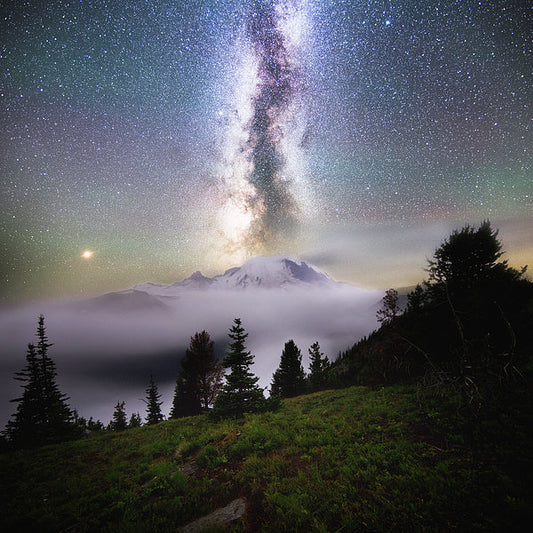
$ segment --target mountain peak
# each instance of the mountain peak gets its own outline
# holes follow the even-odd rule
[[[194,272],[191,276],[182,281],[167,286],[147,283],[135,287],[136,290],[145,291],[152,295],[175,297],[188,290],[209,290],[284,289],[301,287],[306,288],[314,286],[325,287],[338,285],[326,273],[298,258],[290,256],[258,256],[250,259],[240,266],[228,269],[224,273],[211,278],[205,276],[199,271]]]
[[[241,266],[227,270],[224,274],[213,279],[217,286],[228,288],[246,288],[250,287],[261,288],[277,288],[290,286],[335,283],[325,273],[297,258],[289,256],[276,256],[270,257],[258,256],[248,260]]]
[[[195,271],[190,277],[186,279],[181,282],[176,283],[172,286],[180,287],[179,286],[191,288],[196,288],[201,289],[209,287],[212,284],[213,280],[205,276],[199,271]]]

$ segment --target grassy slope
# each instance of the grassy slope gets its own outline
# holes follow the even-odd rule
[[[413,389],[398,387],[373,391],[360,387],[322,392],[285,401],[279,412],[247,416],[244,420],[213,423],[203,416],[184,419],[29,451],[10,452],[0,457],[2,484],[0,525],[4,531],[173,531],[241,495],[247,499],[248,509],[244,521],[235,528],[252,531],[413,531],[489,530],[510,529],[531,516],[531,433],[528,420],[512,435],[498,427],[488,429],[496,435],[494,443],[481,439],[487,445],[465,442],[464,431],[461,435],[436,408],[419,409]],[[200,467],[194,476],[187,478],[178,468],[194,458]]]

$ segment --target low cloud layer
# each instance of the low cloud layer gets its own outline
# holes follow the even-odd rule
[[[9,400],[19,395],[20,388],[12,375],[24,366],[27,343],[34,341],[38,316],[44,314],[49,340],[55,344],[49,351],[56,363],[60,388],[70,396],[70,405],[86,417],[92,416],[108,422],[117,401],[125,400],[128,414],[139,411],[144,416],[145,406],[142,400],[151,372],[163,393],[163,410],[167,415],[171,406],[173,386],[180,368],[179,363],[194,333],[205,329],[215,341],[218,356],[223,357],[228,341],[227,333],[235,317],[240,317],[248,334],[247,347],[255,356],[254,373],[259,376],[261,386],[268,387],[286,341],[293,338],[303,353],[304,368],[308,367],[308,347],[317,340],[330,360],[376,327],[375,313],[382,296],[381,292],[340,285],[336,288],[302,290],[191,291],[176,298],[162,300],[165,305],[148,305],[145,301],[139,306],[132,305],[132,298],[124,298],[125,305],[121,307],[121,294],[114,299],[111,312],[107,302],[50,302],[2,311],[0,315],[0,336],[3,345],[0,366],[3,381],[0,396],[0,424],[4,424],[16,408]]]

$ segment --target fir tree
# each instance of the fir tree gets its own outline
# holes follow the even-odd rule
[[[161,412],[161,406],[163,402],[160,401],[161,395],[158,390],[157,386],[154,381],[152,375],[150,375],[150,383],[146,391],[146,399],[144,400],[147,405],[147,412],[146,421],[148,425],[152,425],[157,423],[163,420],[163,416]]]
[[[384,296],[382,300],[382,308],[377,311],[376,316],[378,321],[382,324],[388,324],[392,322],[400,315],[401,311],[398,301],[398,292],[394,289],[391,288],[386,291]]]
[[[177,379],[171,414],[171,418],[196,415],[208,409],[213,403],[220,389],[223,375],[223,369],[216,359],[214,352],[214,344],[206,330],[191,337],[190,345],[186,352],[185,356],[181,361],[181,370]]]
[[[318,390],[326,385],[327,379],[327,371],[329,368],[329,361],[320,350],[320,346],[318,342],[316,342],[309,348],[310,362],[310,371],[309,380],[312,390]]]
[[[263,391],[257,384],[259,379],[250,371],[250,367],[253,363],[254,357],[245,347],[245,342],[248,335],[242,326],[240,318],[236,318],[233,325],[230,329],[229,336],[231,340],[228,352],[222,363],[224,367],[230,369],[230,373],[226,377],[226,383],[218,395],[214,405],[214,414],[218,417],[226,416],[235,417],[241,417],[244,412],[256,412],[263,409],[265,401]]]
[[[43,439],[44,424],[41,418],[41,403],[43,398],[40,375],[40,366],[38,362],[34,344],[29,343],[26,357],[26,365],[23,370],[15,374],[15,379],[24,383],[23,388],[23,393],[21,397],[10,401],[13,402],[18,402],[17,409],[13,419],[8,422],[5,433],[9,441],[21,445],[29,445],[33,442],[38,443]]]
[[[132,413],[128,424],[128,428],[134,428],[141,427],[142,423],[142,421],[139,413],[138,412],[136,413]]]
[[[91,417],[90,417],[87,423],[87,429],[92,432],[101,431],[105,430],[105,427],[103,423],[99,420],[93,421],[95,420]]]
[[[193,383],[191,378],[183,368],[177,379],[173,399],[172,407],[170,413],[170,418],[178,418],[195,415],[201,413],[201,405]]]
[[[109,425],[109,429],[113,431],[121,431],[125,430],[127,426],[127,422],[125,410],[125,402],[118,401],[114,411],[112,420]]]
[[[298,395],[303,391],[305,380],[305,374],[301,362],[302,356],[300,351],[292,339],[286,343],[283,351],[281,357],[280,365],[274,374],[271,389],[272,396],[278,395],[285,397],[290,397]]]
[[[463,290],[469,289],[477,284],[494,278],[494,274],[503,272],[510,275],[511,279],[520,277],[519,272],[507,267],[507,261],[497,262],[503,254],[502,245],[498,238],[498,231],[492,229],[489,221],[484,221],[477,229],[467,225],[459,231],[454,231],[450,237],[442,243],[440,247],[435,251],[433,260],[429,260],[429,283],[433,285],[446,284],[450,290],[459,289]]]
[[[48,428],[49,435],[52,441],[65,439],[72,435],[74,427],[72,423],[72,414],[67,403],[68,398],[65,394],[61,393],[56,382],[56,373],[55,364],[48,354],[48,350],[53,344],[49,343],[44,324],[44,316],[40,315],[38,322],[38,326],[37,335],[38,339],[37,348],[37,353],[41,368],[42,391],[43,395],[42,412],[42,416]]]
[[[34,446],[61,441],[79,436],[80,432],[80,427],[74,423],[74,417],[67,403],[67,396],[61,393],[56,382],[56,375],[55,364],[48,354],[48,348],[52,346],[48,341],[44,324],[44,318],[41,314],[38,321],[37,335],[38,339],[37,346],[29,343],[26,358],[26,365],[22,371],[17,373],[15,379],[23,383],[23,393],[21,397],[14,400],[18,404],[14,419],[9,421],[5,431],[7,438],[14,444],[22,446]]]

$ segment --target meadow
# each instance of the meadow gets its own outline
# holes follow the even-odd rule
[[[454,400],[423,398],[415,385],[374,388],[356,387],[324,391],[283,400],[279,411],[245,415],[244,419],[213,421],[206,415],[166,421],[153,426],[92,435],[85,439],[32,449],[4,452],[0,457],[2,484],[0,520],[4,531],[48,531],[85,532],[96,531],[159,532],[175,531],[241,496],[247,502],[244,517],[227,525],[209,527],[207,531],[482,531],[521,530],[532,518],[533,465],[531,412],[524,395],[483,416],[464,413]]]

